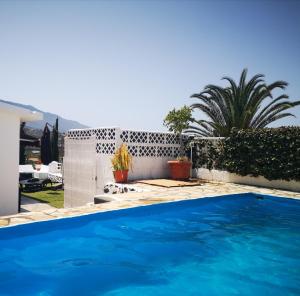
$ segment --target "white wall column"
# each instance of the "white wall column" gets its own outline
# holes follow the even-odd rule
[[[16,115],[14,115],[3,112],[0,109],[0,131],[1,141],[0,148],[1,146],[0,155],[0,215],[5,215],[14,214],[18,212],[18,179],[19,177],[18,173],[19,157],[19,144],[20,122],[20,118]]]

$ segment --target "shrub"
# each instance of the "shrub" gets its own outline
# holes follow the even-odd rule
[[[192,155],[190,155],[190,148],[186,150],[187,153],[190,159],[191,157],[193,161],[193,168],[198,168],[202,167],[210,170],[213,169],[222,169],[223,145],[223,140],[212,140],[203,138],[205,139],[190,140],[187,147],[190,147],[191,140],[194,144],[192,147]]]
[[[221,169],[244,176],[246,175],[257,176],[263,176],[269,180],[300,180],[300,127],[282,127],[280,128],[274,128],[241,130],[233,129],[229,137],[221,141],[216,141],[201,139],[195,141],[195,146],[193,149],[193,165],[195,168],[204,167],[210,169]]]
[[[177,110],[175,108],[168,113],[164,120],[164,124],[169,130],[169,131],[179,135],[185,130],[189,128],[189,124],[192,120],[192,112],[190,107],[184,106],[183,107]]]
[[[241,175],[263,176],[269,180],[275,180],[279,179],[290,180],[300,180],[300,127],[283,127],[276,128],[245,130],[232,130],[229,138],[224,141],[224,148],[222,153],[224,154],[223,165],[227,171]]]

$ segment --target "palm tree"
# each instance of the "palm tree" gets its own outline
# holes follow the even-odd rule
[[[272,122],[282,118],[295,115],[284,111],[293,107],[300,105],[300,101],[292,102],[288,100],[288,96],[283,94],[275,98],[271,94],[276,89],[285,89],[288,83],[284,81],[277,81],[269,85],[265,84],[264,75],[258,74],[253,77],[248,81],[246,81],[247,69],[243,69],[240,79],[239,84],[229,77],[221,78],[229,82],[229,86],[225,87],[221,87],[216,85],[207,85],[201,93],[190,96],[201,101],[190,106],[193,110],[198,109],[208,116],[208,120],[192,120],[197,125],[192,125],[186,132],[197,134],[203,136],[228,136],[232,128],[244,129],[249,128],[263,128]],[[271,102],[263,104],[267,99],[271,99]]]

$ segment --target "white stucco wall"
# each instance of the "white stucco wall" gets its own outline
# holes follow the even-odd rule
[[[169,170],[167,162],[173,158],[161,157],[132,157],[132,169],[129,170],[128,175],[128,181],[132,181],[146,179],[169,178]],[[96,190],[96,194],[102,194],[105,185],[110,182],[114,182],[113,170],[112,169],[111,160],[110,160],[112,156],[100,155],[96,155],[96,171],[97,181]]]
[[[0,164],[0,215],[6,215],[13,214],[17,213],[18,209],[18,184],[19,146],[19,141],[20,119],[17,115],[7,113],[0,109],[0,133],[1,137]]]
[[[294,181],[276,180],[270,181],[265,178],[261,176],[256,177],[248,176],[242,176],[225,171],[213,170],[209,170],[204,168],[194,169],[193,172],[194,177],[195,177],[211,181],[215,181],[233,183],[243,184],[257,186],[287,190],[298,192],[300,192],[300,182]]]
[[[129,171],[129,176],[128,174],[129,181],[139,180],[146,179],[151,179],[168,178],[169,176],[168,160],[171,160],[175,158],[167,157],[147,157],[149,158],[143,157],[134,157],[133,159],[132,170]]]

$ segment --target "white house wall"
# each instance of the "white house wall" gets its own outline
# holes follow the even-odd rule
[[[18,212],[18,179],[19,151],[19,140],[20,122],[20,118],[16,115],[0,111],[0,128],[1,142],[0,165],[0,215],[5,215],[14,214]]]
[[[20,122],[25,122],[29,121],[42,120],[43,116],[40,112],[33,112],[30,110],[13,106],[4,102],[0,102],[0,136],[1,134],[0,146],[0,216],[14,214],[18,212],[19,190],[19,157],[20,135]]]

